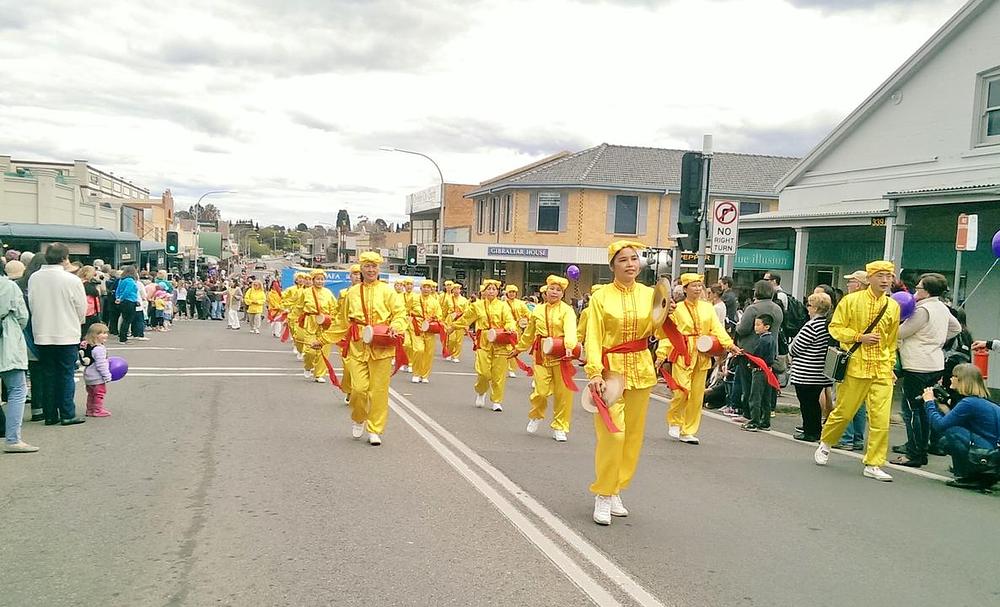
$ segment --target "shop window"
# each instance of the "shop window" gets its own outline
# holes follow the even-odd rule
[[[542,232],[559,232],[559,220],[561,205],[561,195],[556,192],[540,192],[538,196],[537,231]]]
[[[740,201],[740,216],[748,215],[757,214],[761,212],[761,203],[753,201]]]
[[[499,205],[497,196],[490,199],[489,211],[490,210],[489,232],[492,234],[497,232],[498,224]]]
[[[980,75],[977,84],[977,97],[976,102],[977,110],[975,133],[975,145],[987,145],[1000,144],[1000,66]]]
[[[477,233],[481,234],[485,232],[486,218],[486,207],[487,201],[484,199],[478,199],[476,202],[476,217]]]
[[[614,233],[619,234],[636,234],[637,232],[639,197],[634,195],[616,195],[615,207]]]
[[[513,206],[512,195],[508,194],[503,197],[502,214],[502,218],[503,232],[508,233],[512,231],[512,216]]]

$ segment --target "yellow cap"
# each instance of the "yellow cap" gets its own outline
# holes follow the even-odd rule
[[[703,275],[695,273],[685,273],[680,276],[681,285],[686,287],[689,284],[695,282],[704,282],[704,278]]]
[[[294,275],[294,280],[304,279],[309,278],[309,274],[305,272],[296,272]]]
[[[350,268],[350,272],[353,273],[360,273],[361,269],[360,265],[358,264],[352,264]]]
[[[547,290],[548,286],[546,283],[546,285],[542,285],[539,289],[539,292],[544,294]]]
[[[445,288],[449,288],[455,284],[454,282],[450,280],[446,280],[444,284]]]
[[[867,264],[865,268],[867,275],[871,276],[872,275],[879,272],[885,272],[894,273],[894,264],[890,261],[879,260],[881,261],[874,261]]]
[[[495,286],[498,290],[501,286],[500,281],[493,279],[484,279],[480,287],[480,292],[484,292],[489,286]]]
[[[308,276],[311,278],[318,276],[322,276],[324,277],[326,276],[326,272],[322,269],[315,269],[311,270]]]
[[[504,292],[506,293],[513,292],[518,294],[519,290],[517,286],[513,284],[509,284],[505,286]]]
[[[404,277],[397,281],[404,285],[410,285],[414,284],[414,280],[412,278],[408,277]]]
[[[612,243],[608,246],[608,261],[609,263],[613,261],[618,252],[625,248],[632,248],[638,250],[642,250],[648,248],[643,243],[632,240],[619,240]]]
[[[364,251],[359,257],[359,262],[362,264],[373,263],[377,265],[381,265],[384,261],[383,257],[377,252],[373,251]]]
[[[435,281],[427,279],[427,280],[422,281],[421,286],[421,287],[426,286],[436,289],[438,285]]]
[[[601,284],[594,284],[590,289],[590,293],[593,295],[605,285]]]
[[[568,279],[555,275],[549,275],[546,280],[546,285],[558,285],[561,289],[565,291],[568,287],[569,283]]]

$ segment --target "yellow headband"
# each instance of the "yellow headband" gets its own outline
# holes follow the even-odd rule
[[[594,284],[590,289],[590,293],[593,295],[605,285],[601,284]]]
[[[611,263],[620,251],[625,248],[632,248],[636,250],[642,250],[647,248],[645,245],[637,241],[629,240],[618,240],[609,245],[608,250],[608,262]]]
[[[384,261],[383,257],[377,252],[373,251],[367,251],[360,254],[359,261],[361,264],[372,263],[377,265],[381,265]]]
[[[508,284],[504,290],[506,294],[507,293],[512,292],[516,293],[520,292],[517,286],[512,284]]]
[[[569,282],[567,279],[556,275],[549,275],[546,280],[546,285],[557,285],[564,291],[568,288]]]
[[[885,272],[894,273],[894,264],[889,261],[873,261],[865,265],[866,274],[870,276],[879,272]]]
[[[545,293],[547,291],[548,285],[546,284],[547,285],[543,285],[539,288],[539,292],[541,293]]]
[[[402,278],[399,282],[404,285],[410,285],[414,284],[414,280],[411,278],[406,277],[408,278]]]
[[[350,268],[350,272],[353,273],[360,273],[361,269],[360,265],[358,264],[353,264]]]
[[[500,281],[492,279],[487,279],[482,282],[480,288],[480,292],[484,292],[489,286],[495,286],[499,290],[501,285]]]
[[[455,283],[453,281],[449,280],[446,280],[444,284],[445,287],[448,288],[452,287]]]
[[[309,274],[308,274],[304,272],[296,272],[294,276],[294,280],[304,279],[309,278]]]
[[[686,287],[689,284],[695,282],[704,282],[704,278],[703,275],[695,273],[685,273],[680,276],[681,285]]]
[[[308,274],[309,278],[313,278],[317,276],[322,276],[325,278],[326,274],[324,270],[320,269],[314,269]]]
[[[435,289],[439,286],[438,285],[435,281],[431,280],[425,280],[421,283],[421,287],[428,286]]]

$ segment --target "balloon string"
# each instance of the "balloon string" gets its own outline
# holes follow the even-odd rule
[[[977,284],[961,304],[960,304],[959,308],[964,308],[965,305],[978,289],[996,266],[999,261],[1000,263],[1000,258],[996,258],[988,270],[983,277]],[[959,277],[956,277],[956,284],[957,282]]]

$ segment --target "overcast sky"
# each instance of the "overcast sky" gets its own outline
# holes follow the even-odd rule
[[[182,209],[208,190],[235,189],[240,193],[213,199],[229,220],[251,216],[263,223],[334,222],[337,209],[402,222],[405,194],[436,184],[434,166],[419,157],[378,151],[381,145],[419,150],[437,159],[448,182],[477,183],[561,150],[575,151],[602,143],[700,149],[703,133],[714,133],[716,151],[803,156],[965,3],[961,0],[311,0],[112,1],[0,0],[0,152],[20,159],[85,160],[158,193],[169,187]]]

